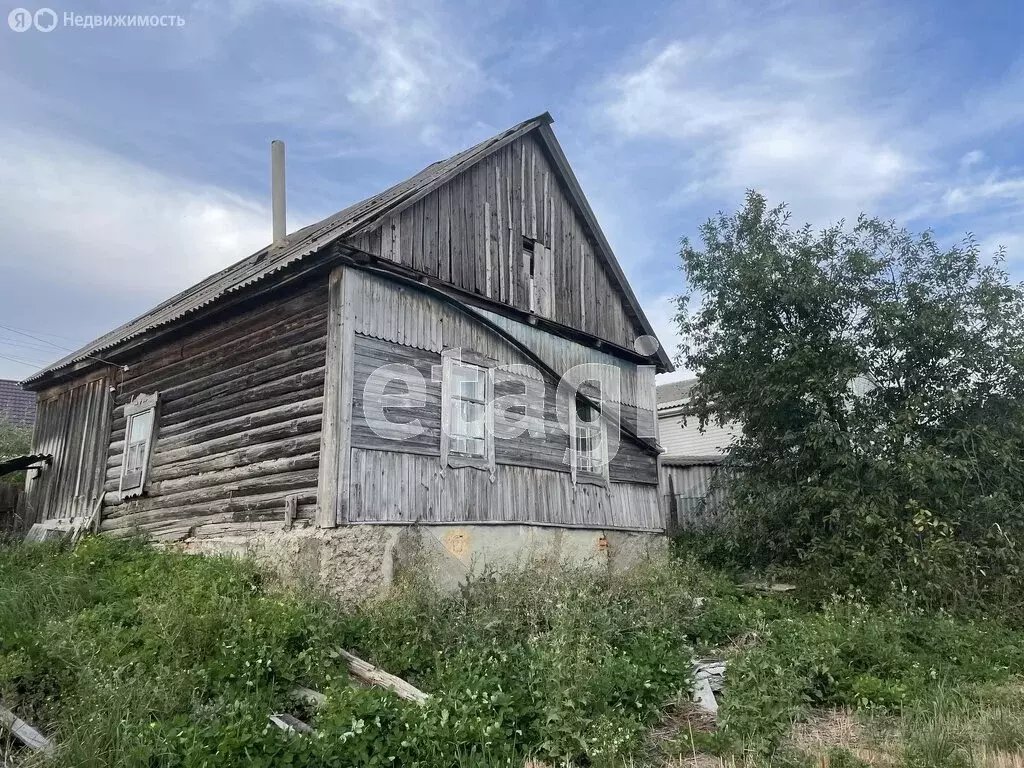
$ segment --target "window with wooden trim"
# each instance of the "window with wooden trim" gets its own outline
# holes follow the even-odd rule
[[[122,497],[142,494],[144,490],[149,468],[152,443],[155,432],[158,396],[155,392],[149,395],[138,395],[125,407],[126,425],[120,483],[119,488]]]
[[[450,393],[449,448],[450,452],[466,456],[486,457],[486,418],[487,400],[486,385],[487,371],[481,366],[452,360],[450,376]]]
[[[474,353],[456,349],[443,352],[442,409],[442,464],[455,467],[463,466],[494,467],[493,380],[491,361]]]
[[[597,476],[604,476],[607,467],[606,448],[602,418],[598,410],[585,400],[578,397],[576,401],[573,446],[575,468],[577,472]]]

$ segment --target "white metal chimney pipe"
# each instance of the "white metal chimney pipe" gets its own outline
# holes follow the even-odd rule
[[[285,146],[283,141],[274,139],[271,143],[272,206],[273,245],[277,246],[284,242],[287,232],[286,223],[285,158]]]

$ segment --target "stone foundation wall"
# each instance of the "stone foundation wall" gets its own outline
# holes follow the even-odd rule
[[[283,530],[276,524],[256,524],[221,537],[189,538],[173,546],[189,553],[247,556],[270,570],[285,584],[325,591],[345,603],[357,602],[383,596],[402,569],[423,572],[440,588],[453,589],[471,574],[512,564],[566,562],[614,570],[625,568],[649,556],[663,554],[667,549],[667,538],[659,534],[517,525],[417,525],[353,524],[332,529],[305,527]]]

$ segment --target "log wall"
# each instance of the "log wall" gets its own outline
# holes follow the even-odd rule
[[[104,486],[103,532],[126,533],[138,531],[160,539],[183,538],[198,526],[283,518],[287,496],[297,496],[297,517],[312,517],[316,501],[322,415],[327,324],[327,283],[326,278],[150,351],[130,365],[119,384],[115,398]],[[159,416],[145,496],[122,502],[118,492],[126,423],[123,407],[133,396],[160,392]]]

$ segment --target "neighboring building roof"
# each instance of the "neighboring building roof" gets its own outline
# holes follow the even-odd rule
[[[684,403],[689,399],[691,391],[698,381],[695,377],[685,380],[665,383],[657,386],[657,406],[659,410],[674,407]]]
[[[279,272],[333,242],[371,228],[385,218],[411,205],[460,173],[516,139],[534,130],[540,129],[540,138],[553,156],[556,168],[560,170],[571,195],[594,234],[598,248],[643,331],[654,337],[653,330],[606,240],[550,127],[551,117],[547,112],[519,124],[445,160],[435,162],[405,181],[290,235],[282,246],[272,250],[269,246],[211,276],[153,309],[28,377],[23,383],[31,384],[51,373],[104,352],[154,329],[170,324],[231,294]],[[665,370],[672,370],[672,363],[659,346],[658,359]]]
[[[5,420],[18,426],[30,426],[34,424],[36,416],[36,397],[34,393],[21,389],[17,381],[0,379],[0,420]]]

